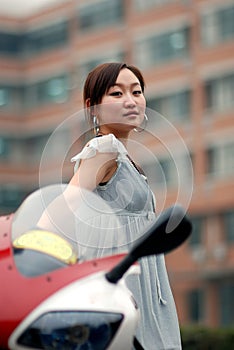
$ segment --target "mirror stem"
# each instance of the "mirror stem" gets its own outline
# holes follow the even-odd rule
[[[129,268],[132,264],[136,262],[137,258],[132,254],[131,253],[127,255],[126,255],[123,260],[110,271],[105,274],[106,278],[110,283],[114,283],[115,284],[121,279],[124,274]]]

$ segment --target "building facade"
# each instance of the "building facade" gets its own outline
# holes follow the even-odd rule
[[[231,326],[234,322],[234,118],[234,0],[72,0],[58,2],[23,17],[0,14],[0,210],[2,214],[15,210],[26,195],[43,184],[69,180],[73,171],[70,156],[76,148],[76,141],[81,135],[83,119],[78,111],[82,110],[82,85],[87,74],[96,64],[108,61],[125,61],[138,66],[143,72],[146,82],[146,94],[150,117],[150,132],[136,136],[153,156],[139,158],[149,177],[156,196],[159,210],[176,202],[185,204],[192,219],[194,228],[192,236],[188,242],[166,257],[169,274],[181,324],[201,323],[210,326]],[[70,127],[75,119],[80,128]],[[48,144],[51,134],[53,142]]]

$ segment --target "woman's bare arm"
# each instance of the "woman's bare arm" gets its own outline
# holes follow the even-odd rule
[[[108,153],[101,153],[97,152],[96,156],[91,158],[81,160],[79,167],[77,171],[72,178],[68,184],[78,186],[81,188],[87,189],[91,191],[96,187],[99,183],[108,181],[112,177],[115,172],[117,168],[116,158],[117,154],[112,152]]]
[[[54,224],[59,227],[61,221],[61,226],[63,226],[63,220],[67,210],[67,217],[71,216],[71,213],[76,211],[82,203],[83,198],[82,193],[82,189],[93,191],[99,183],[108,181],[113,175],[117,168],[117,164],[116,160],[117,154],[112,152],[110,153],[100,153],[98,152],[94,157],[86,159],[82,159],[78,169],[71,179],[63,194],[59,196],[46,208],[38,222],[38,226],[45,229],[49,230],[54,230]]]

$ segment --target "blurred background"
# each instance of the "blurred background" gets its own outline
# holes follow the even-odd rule
[[[43,150],[50,135],[65,119],[83,108],[81,91],[87,74],[97,64],[108,61],[125,61],[138,66],[143,72],[146,82],[146,96],[149,108],[155,110],[167,118],[178,132],[176,136],[154,119],[154,126],[167,144],[176,149],[179,134],[184,141],[192,163],[194,175],[192,196],[188,210],[193,222],[194,232],[189,241],[166,258],[169,274],[181,325],[203,325],[209,327],[231,327],[234,323],[234,82],[234,0],[26,0],[0,0],[0,214],[6,214],[15,210],[26,196],[39,186],[38,174]],[[157,169],[148,161],[142,160],[144,167],[153,179],[152,185],[159,204],[162,196],[164,207],[174,203],[178,195],[174,161],[156,139],[148,138],[146,134],[142,139],[155,152],[166,182],[166,196],[157,175]],[[79,132],[73,128],[64,128],[58,133],[56,146],[49,147],[43,178],[45,183],[54,183],[60,156],[68,144],[75,145]],[[64,161],[62,173],[63,182],[68,182],[73,172],[73,167],[68,156]],[[182,148],[178,160],[184,169],[182,187],[191,182],[191,174],[187,172],[183,160],[187,155]]]

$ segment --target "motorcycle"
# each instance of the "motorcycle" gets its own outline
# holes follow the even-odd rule
[[[102,257],[89,259],[79,256],[73,244],[74,240],[74,235],[80,222],[86,223],[89,218],[99,212],[107,212],[113,214],[106,203],[93,193],[83,190],[82,196],[84,204],[75,211],[74,206],[76,193],[68,205],[64,206],[64,199],[63,194],[66,190],[66,185],[60,185],[47,186],[34,192],[28,196],[15,213],[0,217],[0,278],[1,282],[0,295],[0,349],[10,349],[14,350],[29,349],[113,350],[120,349],[143,349],[134,335],[140,317],[138,307],[131,292],[127,287],[124,280],[127,274],[139,273],[139,266],[137,262],[140,258],[155,254],[167,253],[176,248],[188,238],[192,231],[191,223],[184,210],[181,206],[175,205],[162,212],[147,230],[137,238],[128,251],[111,254],[110,246]],[[46,209],[52,206],[52,220],[42,225],[38,225]]]

